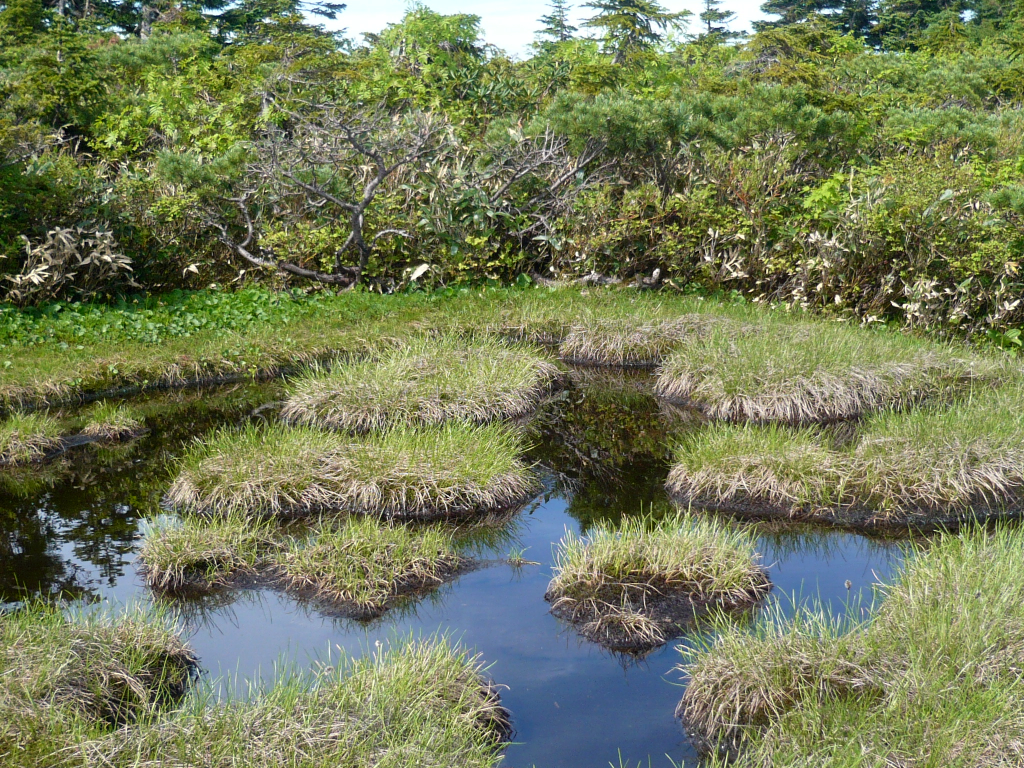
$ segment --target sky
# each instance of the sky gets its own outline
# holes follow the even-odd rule
[[[426,6],[442,14],[471,13],[481,17],[485,40],[514,55],[525,56],[539,26],[537,20],[547,12],[548,0],[426,0]],[[400,21],[408,5],[408,0],[346,0],[348,6],[334,22],[327,22],[326,26],[331,29],[346,28],[349,37],[361,42],[362,32],[378,32],[391,22]],[[735,30],[750,29],[750,20],[762,17],[758,9],[763,0],[723,0],[722,8],[736,12],[737,18],[730,28]],[[671,11],[690,10],[695,14],[690,20],[690,28],[694,29],[697,22],[696,15],[702,7],[701,0],[660,0],[662,5]],[[586,18],[594,14],[590,9],[574,7],[576,19]],[[574,2],[575,7],[583,4]]]

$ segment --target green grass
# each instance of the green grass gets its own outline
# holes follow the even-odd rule
[[[708,327],[707,333],[687,336],[660,370],[656,391],[661,397],[697,407],[712,419],[761,423],[805,424],[838,421],[889,408],[902,408],[979,379],[992,381],[1006,372],[998,360],[978,357],[903,335],[881,333],[840,323],[763,315],[748,324],[720,323]]]
[[[414,530],[406,526],[383,524],[371,518],[351,518],[340,524],[322,524],[303,542],[295,544],[275,559],[287,590],[311,597],[318,604],[361,618],[373,617],[382,613],[402,596],[435,588],[451,578],[465,563],[455,547],[450,533],[439,527],[430,527]]]
[[[385,646],[357,660],[343,658],[314,672],[285,671],[273,684],[254,686],[242,700],[215,701],[213,687],[199,689],[171,708],[192,680],[196,659],[158,616],[140,614],[117,618],[69,619],[55,609],[36,608],[0,617],[0,767],[41,766],[127,768],[162,765],[200,765],[208,768],[337,765],[396,768],[412,765],[490,768],[499,762],[501,743],[508,733],[507,714],[484,677],[480,661],[444,638],[412,640]]]
[[[557,374],[557,367],[526,347],[506,344],[487,336],[471,340],[452,335],[415,338],[370,360],[336,363],[326,371],[316,369],[294,381],[281,415],[292,423],[355,431],[380,430],[393,425],[438,425],[453,420],[481,423],[524,415],[535,408]]]
[[[229,585],[241,575],[256,573],[270,554],[280,549],[276,526],[267,521],[234,515],[222,517],[189,517],[182,520],[163,518],[147,524],[138,556],[145,582],[152,589],[164,592],[179,592],[191,589],[208,590]]]
[[[189,688],[196,671],[197,658],[160,616],[136,612],[115,618],[108,616],[70,617],[57,608],[35,605],[0,616],[0,765],[53,765],[43,756],[51,739],[58,748],[66,746],[69,733],[109,728],[146,719],[162,708],[179,700]]]
[[[733,607],[752,604],[768,593],[770,586],[750,535],[711,519],[684,515],[674,515],[658,520],[626,518],[619,525],[597,524],[585,537],[567,532],[557,548],[555,574],[545,597],[553,604],[552,611],[577,625],[583,635],[614,647],[651,646],[663,643],[680,618],[685,621],[711,607]],[[670,598],[679,600],[666,605]]]
[[[680,345],[685,338],[702,334],[713,320],[711,316],[691,313],[668,318],[659,318],[656,310],[653,317],[646,312],[651,308],[628,307],[630,311],[619,314],[603,313],[582,318],[572,325],[558,349],[560,357],[574,364],[622,367],[653,367]]]
[[[0,465],[15,465],[39,460],[60,447],[62,439],[62,426],[57,420],[43,413],[36,412],[28,413],[16,413],[10,415],[0,423]]]
[[[393,606],[401,597],[437,588],[470,563],[460,555],[451,531],[435,526],[413,528],[364,517],[317,521],[311,529],[288,532],[268,520],[253,520],[237,516],[214,518],[190,515],[182,520],[152,522],[139,553],[140,569],[148,586],[160,593],[207,591],[249,583],[282,589],[312,601],[325,610],[357,618],[374,618]]]
[[[738,766],[819,766],[859,768],[907,765],[964,767],[1018,765],[1024,760],[1024,609],[1024,583],[1020,578],[1024,536],[1011,528],[989,532],[977,528],[958,536],[946,534],[919,549],[884,593],[884,600],[868,623],[851,627],[810,608],[790,622],[768,621],[752,632],[726,626],[702,647],[688,653],[685,668],[690,679],[678,712],[699,744],[711,752],[722,750],[714,764],[739,750]]]
[[[942,521],[1018,511],[1024,501],[1024,385],[1013,381],[998,388],[978,387],[949,403],[906,412],[887,411],[868,417],[857,429],[852,440],[839,447],[832,445],[827,432],[769,426],[714,424],[681,440],[675,451],[676,463],[668,478],[667,489],[681,504],[769,514],[809,513],[838,520],[860,518],[866,524]]]
[[[144,421],[132,407],[102,401],[97,403],[85,413],[86,422],[80,433],[86,436],[109,441],[128,439],[141,433],[145,425]]]
[[[134,768],[141,765],[198,765],[222,768],[245,765],[249,768],[277,768],[281,766],[357,766],[368,768],[404,768],[408,766],[464,766],[468,768],[490,768],[499,764],[502,739],[507,735],[507,714],[483,677],[479,660],[444,638],[402,642],[356,660],[339,659],[335,666],[316,673],[287,675],[271,686],[251,691],[247,700],[218,705],[199,701],[167,721],[149,727],[123,730],[81,745],[73,754],[76,763],[86,755],[111,768]]]
[[[336,295],[279,293],[254,288],[236,292],[205,291],[192,294],[173,294],[124,306],[53,304],[36,311],[0,307],[0,406],[50,405],[117,388],[148,389],[216,378],[271,376],[318,362],[374,354],[417,333],[443,333],[493,335],[525,341],[560,343],[572,326],[589,317],[667,319],[694,312],[697,307],[717,312],[717,304],[666,294],[657,296],[616,289],[450,289],[439,293],[384,296],[356,291]]]
[[[520,432],[501,424],[477,426],[457,422],[438,428],[404,428],[354,437],[310,428],[279,425],[219,430],[205,440],[196,442],[186,451],[179,474],[167,494],[168,501],[179,510],[231,514],[305,515],[325,511],[342,511],[391,517],[424,518],[476,513],[502,508],[526,499],[536,488],[533,472],[520,458],[526,447]]]

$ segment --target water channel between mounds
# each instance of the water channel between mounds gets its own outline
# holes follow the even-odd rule
[[[281,662],[304,666],[344,654],[359,655],[390,639],[444,632],[480,654],[512,715],[516,733],[502,764],[519,768],[598,768],[609,765],[696,765],[697,758],[673,713],[683,692],[678,638],[640,659],[614,654],[579,637],[574,630],[551,615],[544,594],[551,578],[554,547],[567,529],[583,533],[597,522],[670,509],[663,487],[668,470],[665,448],[674,432],[696,428],[684,415],[659,406],[642,375],[619,375],[585,370],[574,372],[574,385],[556,395],[527,426],[535,447],[530,455],[542,471],[546,490],[501,530],[485,529],[467,538],[468,553],[486,563],[433,593],[394,609],[371,623],[325,617],[310,606],[274,591],[233,591],[178,606],[187,639],[199,655],[207,679],[243,692],[252,679],[271,680]],[[166,393],[132,402],[147,415],[148,435],[130,444],[116,447],[82,446],[52,464],[1,471],[0,483],[0,602],[13,602],[35,594],[74,593],[91,602],[112,606],[152,600],[133,565],[145,518],[157,512],[159,499],[171,481],[182,446],[214,426],[276,417],[272,404],[281,398],[279,383]],[[840,531],[775,525],[759,538],[759,550],[775,588],[770,598],[790,614],[795,600],[819,600],[837,614],[872,601],[872,583],[887,579],[904,554],[899,544]],[[518,551],[530,563],[513,567],[504,558]]]

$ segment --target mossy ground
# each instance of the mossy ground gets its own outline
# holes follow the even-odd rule
[[[848,768],[893,766],[1006,766],[1024,763],[1024,684],[1019,671],[1024,661],[1024,591],[1019,573],[1024,551],[1024,536],[1010,527],[989,531],[976,528],[959,535],[945,534],[917,550],[891,585],[884,588],[884,600],[868,623],[851,627],[809,608],[791,621],[767,621],[753,632],[726,627],[687,658],[688,687],[678,711],[698,745],[714,756],[714,765],[739,755],[739,766],[841,766]]]
[[[167,501],[177,510],[225,515],[231,514],[301,516],[330,511],[369,514],[385,517],[423,519],[474,514],[504,508],[525,500],[537,486],[532,470],[520,458],[525,448],[521,433],[500,423],[482,426],[455,423],[436,428],[397,428],[381,433],[351,436],[304,427],[290,427],[278,424],[221,430],[193,445],[182,460],[181,470],[167,494]]]
[[[868,417],[838,443],[830,431],[764,426],[715,424],[685,437],[676,448],[676,464],[668,478],[668,491],[681,505],[709,509],[719,509],[752,516],[795,517],[863,527],[956,525],[965,520],[1018,514],[1024,506],[1024,386],[1018,380],[996,388],[977,387],[951,401],[907,412],[885,411]]]
[[[138,615],[114,619],[70,620],[53,608],[0,613],[0,767],[57,765],[78,768],[101,765],[111,768],[137,768],[142,765],[178,765],[278,767],[284,765],[357,765],[369,768],[397,768],[410,765],[454,765],[489,768],[499,763],[501,744],[509,734],[508,715],[482,673],[480,662],[445,638],[400,642],[358,660],[342,659],[316,673],[283,672],[275,682],[255,690],[243,701],[217,702],[210,693],[196,691],[171,708],[191,682],[196,659],[158,617]]]
[[[316,369],[294,381],[281,415],[292,423],[363,432],[399,425],[439,425],[452,420],[480,423],[522,416],[535,408],[558,374],[557,368],[541,355],[524,346],[505,343],[491,337],[469,338],[453,335],[418,337],[367,359],[353,362],[337,362],[325,370]]]
[[[674,515],[656,521],[639,518],[624,519],[619,526],[599,525],[583,537],[568,532],[558,546],[554,576],[545,597],[553,606],[551,611],[573,623],[585,637],[617,650],[652,648],[689,626],[696,616],[714,609],[733,609],[754,604],[772,588],[748,534],[705,518]]]

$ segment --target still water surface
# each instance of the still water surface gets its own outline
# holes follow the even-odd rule
[[[587,642],[549,614],[543,595],[551,576],[554,546],[566,530],[585,531],[596,522],[669,509],[661,487],[668,469],[663,446],[682,430],[697,428],[677,413],[661,412],[641,380],[581,372],[575,387],[557,397],[530,426],[536,443],[534,457],[546,480],[546,491],[497,534],[469,536],[468,548],[486,564],[421,600],[369,624],[323,617],[311,608],[273,591],[244,591],[180,606],[183,626],[211,682],[241,692],[253,679],[271,680],[281,664],[305,666],[340,654],[357,655],[396,638],[445,632],[480,654],[512,714],[516,735],[503,764],[520,768],[602,768],[609,765],[696,765],[696,756],[672,713],[683,692],[679,649],[684,637],[639,660],[615,655]],[[113,448],[88,446],[54,465],[0,475],[0,601],[15,601],[33,594],[73,593],[111,607],[150,599],[132,564],[145,517],[155,513],[183,444],[216,425],[273,417],[273,410],[260,407],[281,397],[278,384],[164,395],[140,401],[152,432],[132,445]],[[772,598],[788,613],[798,601],[819,600],[836,613],[872,599],[872,584],[889,577],[903,555],[899,545],[842,532],[797,528],[763,535],[759,546],[775,587]],[[502,560],[514,549],[534,563],[515,568]]]

